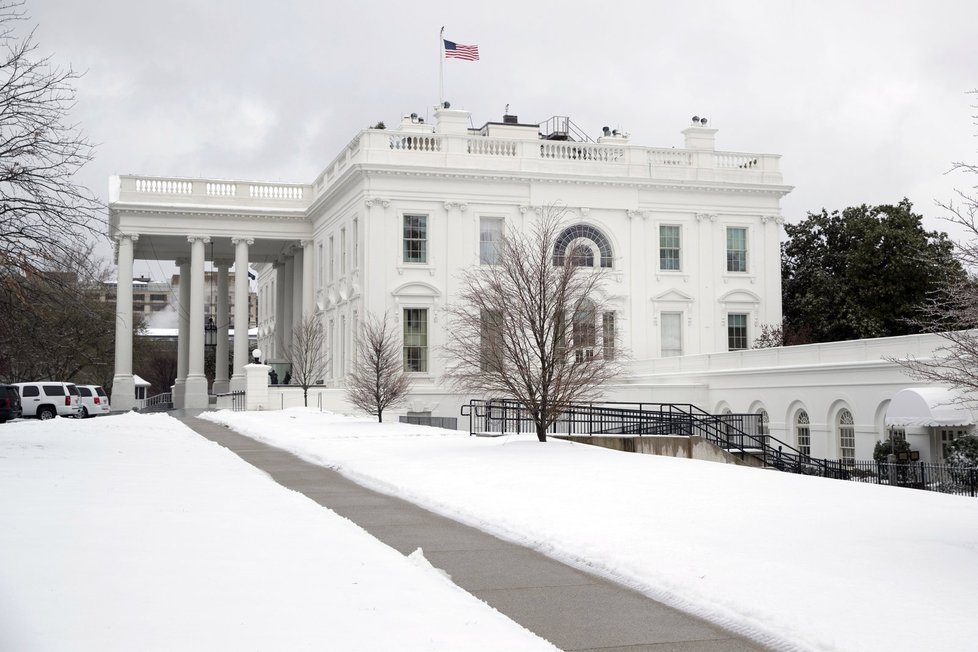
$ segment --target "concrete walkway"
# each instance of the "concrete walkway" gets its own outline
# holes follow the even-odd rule
[[[304,494],[320,504],[358,524],[376,538],[406,555],[420,547],[431,564],[447,572],[456,584],[563,650],[589,650],[605,652],[739,652],[765,649],[696,618],[667,607],[625,587],[559,563],[528,548],[509,543],[478,530],[437,515],[401,499],[368,490],[329,469],[306,462],[288,452],[261,443],[211,422],[187,415],[176,417],[201,435],[224,446],[254,466],[268,473],[277,483]]]

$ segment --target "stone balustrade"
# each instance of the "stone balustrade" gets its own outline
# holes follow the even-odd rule
[[[372,166],[437,167],[505,173],[558,173],[571,178],[578,175],[671,181],[743,183],[753,185],[782,185],[778,155],[714,151],[697,149],[651,148],[623,143],[587,143],[570,141],[528,140],[488,137],[370,129],[359,133],[311,184],[276,184],[218,180],[127,176],[121,178],[121,192],[136,201],[140,195],[154,196],[155,202],[165,195],[179,201],[245,203],[258,206],[305,207],[335,184],[353,165]]]

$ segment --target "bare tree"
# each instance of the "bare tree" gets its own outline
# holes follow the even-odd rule
[[[923,317],[913,321],[924,331],[938,334],[945,342],[935,350],[933,357],[923,359],[912,357],[890,360],[905,367],[909,374],[916,379],[950,385],[964,391],[964,395],[978,396],[978,193],[978,184],[974,184],[969,191],[957,190],[957,201],[938,202],[938,206],[946,211],[946,220],[963,230],[966,237],[956,242],[956,256],[968,274],[967,278],[954,284],[950,289],[930,298]],[[951,171],[978,176],[978,165],[955,161]],[[975,118],[978,125],[978,114]]]
[[[514,399],[526,409],[534,422],[539,441],[546,441],[546,431],[571,403],[595,398],[603,384],[620,372],[622,353],[617,345],[616,314],[608,308],[602,296],[611,260],[603,260],[585,239],[564,237],[563,211],[550,205],[526,232],[507,233],[489,255],[496,264],[484,264],[461,274],[459,300],[446,308],[450,316],[446,347],[448,376],[460,389]]]
[[[93,158],[93,147],[76,126],[65,121],[75,102],[74,82],[80,77],[74,70],[56,67],[48,57],[38,57],[32,31],[22,39],[15,34],[17,25],[26,18],[22,2],[0,1],[0,154],[0,271],[6,275],[31,273],[51,260],[64,260],[70,257],[74,243],[92,237],[103,237],[100,204],[90,191],[76,184],[73,179],[76,172]]]
[[[108,271],[108,261],[94,254],[94,245],[90,242],[75,244],[65,250],[63,259],[43,261],[43,266],[27,272],[0,275],[0,381],[29,381],[46,378],[98,384],[110,387],[113,372],[115,305],[100,301]],[[143,321],[138,318],[135,323],[136,333],[144,329]],[[137,338],[136,349],[140,347],[142,338]]]
[[[385,409],[402,404],[411,388],[410,378],[404,373],[401,348],[396,329],[386,312],[381,319],[368,314],[356,339],[356,349],[353,370],[347,379],[347,396],[353,404],[370,414],[376,415],[380,423]]]
[[[325,330],[319,317],[313,314],[306,317],[293,328],[291,343],[285,352],[285,358],[290,364],[291,381],[302,387],[304,394],[304,404],[308,407],[308,388],[317,384],[321,384],[328,368],[328,360],[326,352],[326,341]]]

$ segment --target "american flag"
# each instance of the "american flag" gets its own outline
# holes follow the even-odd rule
[[[474,61],[479,60],[479,56],[478,45],[468,45],[458,44],[448,40],[444,40],[445,58],[455,58],[470,61]]]

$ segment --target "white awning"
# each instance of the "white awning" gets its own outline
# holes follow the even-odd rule
[[[975,424],[975,419],[970,409],[961,404],[959,396],[949,389],[936,387],[920,387],[901,390],[895,394],[888,407],[884,421],[887,426],[919,426],[924,427],[947,426],[965,426]]]
[[[148,382],[139,376],[133,373],[134,385],[137,387],[150,387],[151,383]]]

